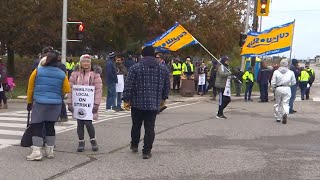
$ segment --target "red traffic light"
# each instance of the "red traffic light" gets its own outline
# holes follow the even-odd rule
[[[78,28],[79,33],[80,32],[84,32],[84,25],[81,23]]]

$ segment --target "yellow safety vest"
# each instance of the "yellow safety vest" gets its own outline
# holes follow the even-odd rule
[[[252,73],[248,71],[246,71],[242,77],[244,81],[245,80],[247,82],[254,82],[254,78]],[[249,80],[246,79],[249,78]]]
[[[309,74],[311,73],[314,77],[314,70],[310,68],[306,69],[307,72],[311,72]]]
[[[188,72],[188,69],[186,63],[183,63],[182,68],[183,73],[184,72]],[[194,67],[192,63],[190,63],[191,71],[192,72],[194,72]]]
[[[182,63],[175,64],[177,63],[173,63],[172,65],[174,70],[173,71],[173,75],[181,75],[181,69],[182,71],[181,64]]]
[[[69,63],[71,62],[66,62],[66,69],[69,70],[74,70],[75,64],[74,62]]]
[[[309,73],[305,70],[301,71],[301,74],[298,78],[299,82],[308,82],[310,78],[310,77]]]

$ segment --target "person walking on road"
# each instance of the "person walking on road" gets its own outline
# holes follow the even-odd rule
[[[289,70],[288,67],[288,60],[283,58],[280,62],[280,66],[278,70],[274,71],[272,78],[271,83],[272,88],[275,90],[275,94],[274,115],[277,122],[281,122],[281,118],[284,125],[285,123],[286,125],[289,112],[289,101],[291,97],[291,91],[290,87],[296,84],[296,79],[293,71]]]
[[[167,68],[159,64],[155,57],[155,49],[151,46],[147,46],[143,48],[142,53],[143,58],[136,64],[132,66],[129,70],[127,78],[125,84],[123,99],[125,103],[125,108],[127,109],[131,107],[132,124],[131,135],[131,144],[130,149],[134,152],[138,152],[138,147],[140,139],[141,129],[142,123],[144,123],[145,134],[144,139],[144,146],[142,151],[143,155],[143,159],[148,159],[152,156],[151,153],[155,136],[155,122],[158,110],[159,111],[161,102],[167,99],[169,93],[170,87],[170,83],[169,72]]]
[[[290,89],[291,87],[291,96],[289,104],[290,108],[289,113],[290,114],[296,113],[297,111],[293,109],[295,98],[296,100],[296,94],[298,87],[298,78],[300,75],[301,74],[298,61],[297,59],[292,59],[292,63],[291,63],[292,65],[290,66],[290,70],[294,72],[297,84],[296,82],[296,84],[291,86]]]
[[[218,91],[219,95],[219,108],[217,116],[217,118],[222,119],[227,119],[223,112],[225,108],[231,101],[231,97],[224,94],[226,83],[229,76],[231,76],[231,74],[228,70],[229,59],[227,56],[223,56],[220,61],[221,64],[219,65],[217,69],[216,80],[215,85]]]
[[[310,64],[308,61],[305,65],[305,68],[308,73],[310,77],[309,79],[309,83],[308,83],[309,85],[306,90],[306,100],[309,100],[310,94],[310,90],[315,79],[315,74],[314,70],[310,68]]]
[[[252,101],[254,101],[251,98],[252,89],[254,84],[253,67],[249,67],[247,71],[244,74],[242,78],[246,83],[246,88],[244,98],[245,102]]]
[[[6,93],[7,79],[7,70],[6,66],[3,62],[1,58],[0,59],[0,110],[1,108],[6,109],[8,109]],[[3,101],[3,106],[2,104]]]
[[[260,95],[260,101],[258,102],[268,102],[268,86],[270,78],[271,72],[267,67],[265,61],[261,62],[261,68],[259,69],[257,81],[259,85]]]
[[[29,79],[27,94],[27,110],[30,111],[32,110],[31,117],[31,123],[30,127],[32,132],[32,153],[27,156],[27,160],[31,160],[31,161],[44,159],[41,151],[44,141],[43,137],[45,137],[45,156],[50,159],[54,157],[55,133],[54,123],[58,120],[61,112],[62,95],[71,92],[68,79],[65,73],[57,67],[58,61],[58,55],[52,52],[47,55],[44,63],[39,67],[33,71]]]
[[[109,52],[109,57],[106,63],[106,77],[107,93],[106,112],[114,112],[114,111],[116,108],[116,85],[118,82],[117,77],[117,73],[115,63],[114,64],[115,58],[115,54],[116,53],[112,52],[110,54]]]
[[[304,68],[302,68],[300,76],[298,77],[300,90],[301,90],[301,100],[305,100],[305,97],[309,82],[310,78],[310,76],[306,69]]]
[[[93,151],[98,151],[98,147],[95,134],[95,129],[91,121],[98,119],[98,112],[102,97],[102,80],[99,73],[95,72],[96,71],[91,71],[91,56],[87,54],[80,56],[80,61],[79,71],[75,71],[71,74],[70,81],[70,89],[74,85],[93,86],[95,87],[94,94],[94,104],[92,104],[93,109],[92,110],[93,115],[93,119],[83,120],[77,119],[77,131],[79,143],[77,150],[79,152],[83,152],[85,148],[84,131],[84,126],[86,126],[90,139],[91,146]],[[72,97],[72,93],[68,93],[68,110],[72,112],[74,111]]]

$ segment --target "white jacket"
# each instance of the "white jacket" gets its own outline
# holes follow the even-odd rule
[[[292,86],[296,84],[296,79],[293,71],[290,70],[286,67],[280,67],[278,70],[274,71],[271,82],[272,89],[275,89],[277,87],[288,87]]]

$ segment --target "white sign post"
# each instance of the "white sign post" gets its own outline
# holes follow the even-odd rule
[[[93,86],[87,86],[77,85],[73,85],[72,90],[72,99],[74,111],[73,114],[73,118],[83,120],[93,120],[93,115],[92,111],[94,104],[94,97],[95,87]]]
[[[231,87],[230,89],[231,85],[231,79],[229,76],[226,82],[225,89],[223,94],[224,96],[228,96],[231,97]]]

